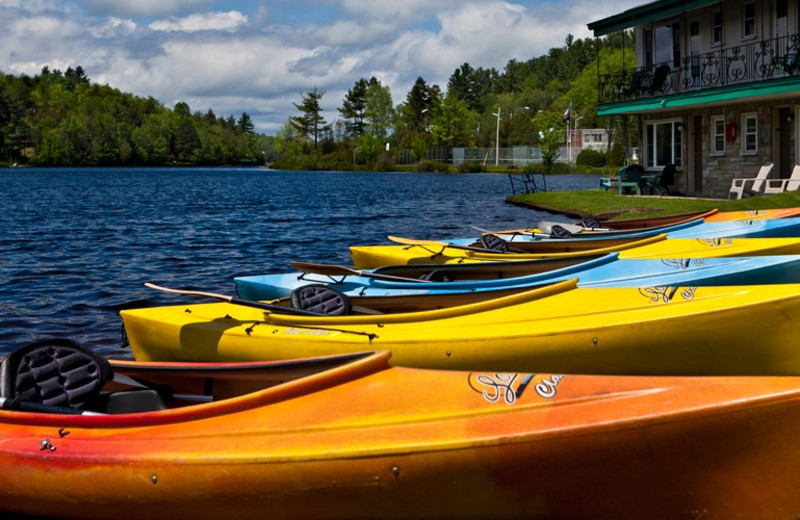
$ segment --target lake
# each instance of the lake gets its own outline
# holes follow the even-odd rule
[[[553,215],[511,205],[503,200],[512,190],[507,174],[449,174],[350,172],[290,172],[251,168],[157,168],[49,169],[21,168],[0,170],[0,280],[0,322],[5,340],[0,344],[0,355],[34,340],[52,336],[69,337],[108,356],[130,356],[128,349],[122,351],[120,309],[200,300],[157,292],[142,286],[147,281],[170,287],[234,294],[234,276],[291,271],[290,260],[352,265],[348,245],[388,243],[387,234],[432,240],[475,235],[475,228],[500,229],[535,225],[540,219],[557,219]],[[547,178],[548,190],[594,189],[597,176],[555,175]]]

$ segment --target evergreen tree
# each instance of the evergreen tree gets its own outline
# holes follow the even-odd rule
[[[321,113],[322,110],[320,102],[326,92],[315,87],[312,91],[308,92],[303,96],[301,104],[292,103],[301,112],[301,116],[296,116],[290,117],[290,123],[301,135],[307,139],[312,135],[314,140],[314,149],[317,149],[320,132],[327,129],[326,122]]]
[[[346,133],[351,137],[359,137],[364,131],[364,113],[366,109],[366,101],[367,91],[370,87],[380,83],[374,76],[368,81],[363,78],[359,79],[355,84],[353,88],[348,91],[339,112],[346,121],[345,126]]]
[[[247,112],[243,112],[238,121],[237,126],[238,130],[245,134],[255,134],[255,126],[251,119],[250,115]]]

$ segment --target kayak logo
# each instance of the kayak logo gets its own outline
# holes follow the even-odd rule
[[[486,401],[493,403],[502,401],[509,405],[513,405],[522,395],[535,379],[536,374],[496,373],[491,375],[470,373],[468,377],[468,384],[472,390],[481,394]],[[533,389],[541,398],[553,398],[556,394],[556,389],[564,375],[552,375],[533,385]]]
[[[662,259],[661,262],[668,267],[672,267],[676,270],[688,270],[690,266],[702,267],[705,263],[704,259],[700,258],[694,259],[689,258],[681,259],[676,258],[674,259]]]
[[[726,238],[697,238],[698,242],[708,247],[712,248],[717,247],[721,247],[733,244],[733,240],[730,236]]]
[[[684,300],[688,301],[693,299],[698,286],[684,288],[674,287],[660,286],[658,287],[648,287],[639,289],[640,294],[641,294],[653,302],[669,303],[675,298],[677,293]]]

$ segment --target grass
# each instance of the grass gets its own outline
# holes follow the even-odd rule
[[[506,197],[507,202],[574,216],[594,216],[595,218],[614,219],[640,218],[694,212],[715,209],[722,211],[730,211],[796,207],[800,206],[800,192],[796,191],[781,194],[756,196],[738,200],[712,199],[702,199],[679,197],[661,197],[621,195],[613,191],[587,190],[555,191]]]

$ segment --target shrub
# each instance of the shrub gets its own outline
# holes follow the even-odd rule
[[[620,167],[626,164],[626,153],[621,141],[615,140],[611,148],[607,154],[607,165],[613,167]]]
[[[607,158],[605,153],[593,149],[588,148],[581,150],[576,159],[576,166],[597,167],[601,167],[606,166]]]
[[[475,161],[467,161],[458,165],[457,172],[464,173],[478,173],[485,172],[484,166],[481,162]]]
[[[394,167],[394,161],[392,155],[384,152],[379,155],[376,160],[373,167],[374,171],[393,171]]]
[[[445,173],[449,171],[449,165],[441,162],[428,160],[424,160],[419,162],[415,167],[415,171],[419,172],[436,173]]]

